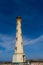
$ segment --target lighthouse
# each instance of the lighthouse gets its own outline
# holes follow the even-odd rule
[[[21,24],[22,20],[20,16],[19,16],[17,17],[16,18],[16,39],[15,44],[13,57],[12,62],[14,63],[25,62],[25,56],[23,50],[23,46],[22,37]]]

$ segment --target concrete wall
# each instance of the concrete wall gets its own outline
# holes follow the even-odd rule
[[[43,62],[34,62],[32,63],[30,64],[32,65],[43,65]]]
[[[43,62],[31,62],[31,64],[29,65],[43,65]]]
[[[31,62],[30,64],[26,63],[22,64],[18,64],[6,63],[0,63],[0,65],[43,65],[43,62]]]

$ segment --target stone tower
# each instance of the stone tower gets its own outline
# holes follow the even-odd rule
[[[19,17],[16,17],[16,38],[15,49],[14,48],[15,52],[14,53],[12,62],[14,63],[17,62],[25,62],[24,56],[25,56],[23,51],[23,47],[22,38],[21,25],[21,17],[17,16]]]

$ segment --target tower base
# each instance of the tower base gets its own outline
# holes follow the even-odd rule
[[[23,53],[16,53],[13,55],[13,59],[12,62],[14,63],[18,63],[25,62],[24,55]]]

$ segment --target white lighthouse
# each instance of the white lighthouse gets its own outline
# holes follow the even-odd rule
[[[21,24],[21,20],[22,20],[20,16],[16,17],[16,39],[15,46],[14,51],[15,49],[12,62],[14,63],[17,62],[25,62],[25,60],[24,55],[25,57],[23,50],[23,46],[22,37]]]

